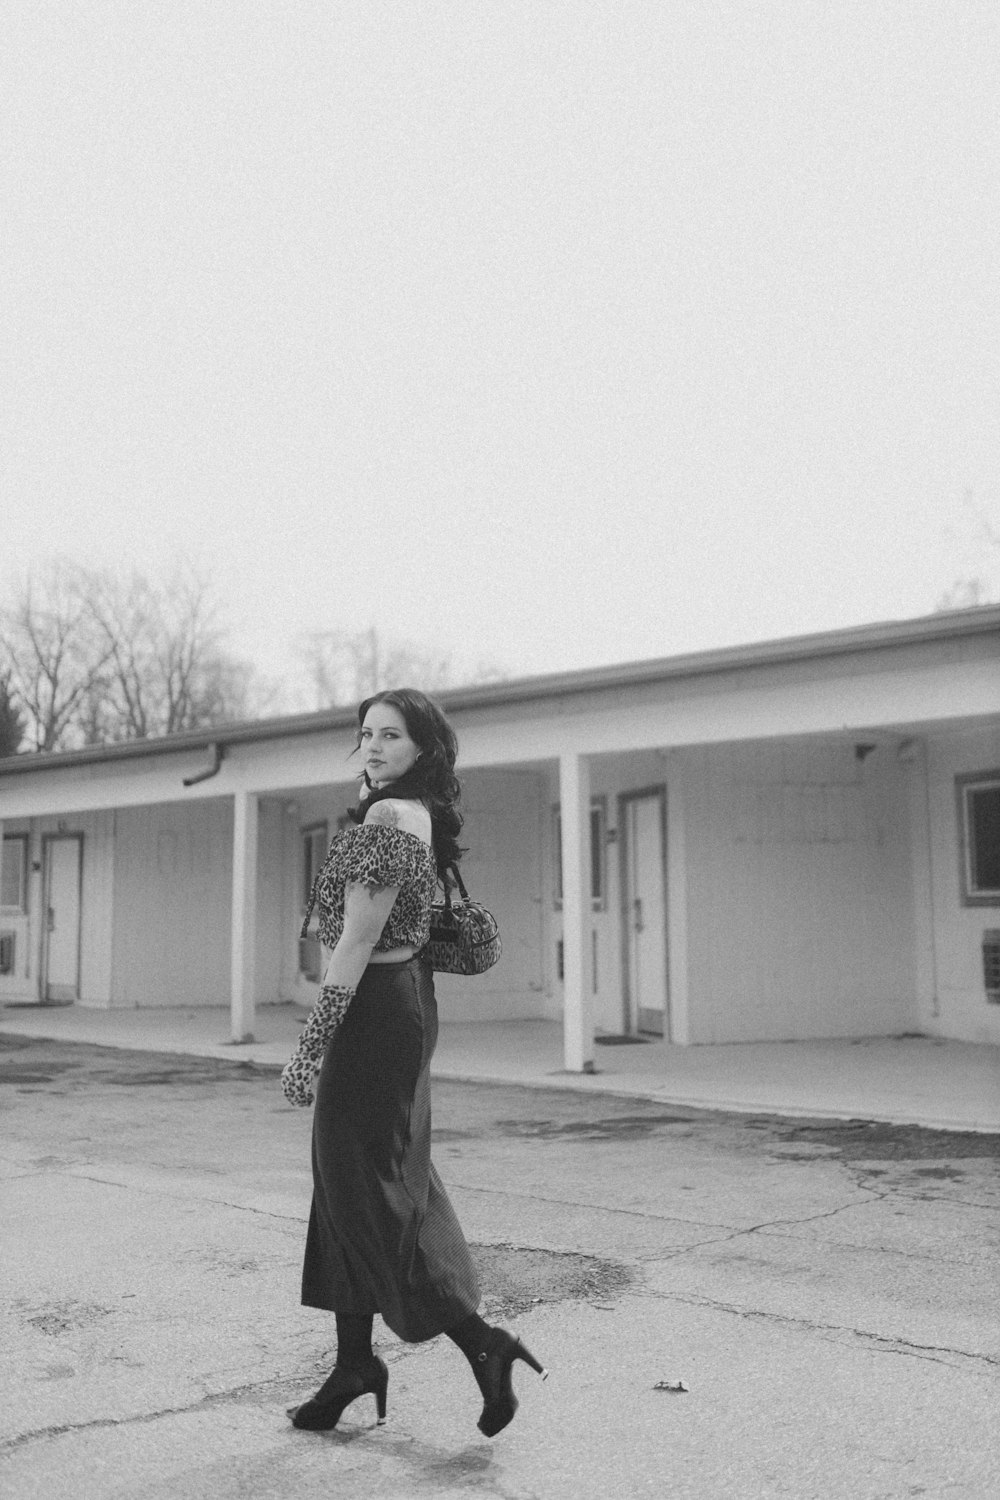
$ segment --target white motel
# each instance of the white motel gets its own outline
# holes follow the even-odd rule
[[[455,690],[439,696],[460,737],[468,886],[500,919],[504,956],[489,975],[437,980],[442,1020],[562,1019],[566,1068],[591,1069],[595,1034],[649,1033],[679,1045],[882,1036],[914,1033],[1000,1045],[1000,608],[991,606],[762,644]],[[257,1006],[312,1000],[320,961],[319,942],[298,937],[311,876],[355,796],[354,710],[333,710],[66,753],[20,755],[0,762],[2,850],[0,1001],[97,1007],[230,1006],[233,1040],[252,1037]]]

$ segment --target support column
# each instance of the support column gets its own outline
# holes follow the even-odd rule
[[[897,749],[897,759],[907,777],[910,821],[911,862],[913,886],[915,981],[916,1002],[913,1023],[917,1029],[936,1033],[940,1026],[940,997],[938,977],[937,932],[934,875],[934,846],[931,792],[931,748],[925,738],[913,737],[902,742]]]
[[[585,757],[575,754],[560,756],[560,804],[562,872],[564,1006],[564,1065],[568,1072],[594,1073],[594,1038],[592,998],[590,978],[592,927],[590,876],[590,766]]]
[[[258,856],[258,795],[238,790],[234,796],[233,868],[231,936],[231,1034],[233,1042],[242,1043],[254,1041],[257,878]]]
[[[690,1044],[688,942],[688,882],[686,836],[686,779],[683,772],[675,763],[667,773],[667,873],[668,1039],[672,1044],[685,1046]]]

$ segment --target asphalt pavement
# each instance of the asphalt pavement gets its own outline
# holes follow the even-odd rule
[[[1000,1195],[1000,1136],[868,1122],[716,1112],[582,1092],[435,1082],[435,1158],[483,1271],[487,1316],[514,1329],[552,1371],[546,1383],[518,1366],[519,1414],[492,1442],[476,1432],[479,1401],[468,1367],[446,1338],[407,1347],[379,1328],[379,1344],[390,1369],[388,1424],[377,1428],[370,1397],[350,1408],[333,1434],[294,1431],[284,1412],[325,1377],[336,1351],[332,1317],[298,1305],[298,1282],[309,1198],[309,1114],[286,1106],[272,1071],[250,1064],[0,1036],[3,1381],[0,1414],[0,1493],[11,1500],[337,1496],[340,1500],[473,1495],[509,1500],[654,1496],[696,1500],[840,1500],[904,1496],[993,1497],[1000,1493],[996,1414],[1000,1380],[1000,1310],[996,1232]]]

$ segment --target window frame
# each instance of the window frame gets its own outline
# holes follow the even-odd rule
[[[965,907],[981,907],[1000,906],[1000,887],[994,890],[978,888],[974,882],[975,831],[971,813],[971,798],[976,791],[995,790],[1000,791],[1000,768],[986,771],[966,773],[955,777],[959,842],[959,873],[961,901]]]
[[[607,795],[595,793],[590,800],[591,868],[591,911],[605,911],[608,905],[607,814]],[[557,802],[552,805],[551,829],[553,841],[553,904],[555,910],[561,910],[563,905],[562,884],[561,823],[561,804]]]
[[[329,845],[329,825],[325,819],[300,828],[300,873],[303,878],[303,885],[300,891],[300,910],[304,913],[308,907],[312,886],[326,856]],[[322,851],[317,858],[315,851],[317,837],[321,840]]]
[[[2,856],[4,871],[10,846],[16,844],[20,850],[20,901],[18,905],[0,904],[0,913],[9,918],[28,915],[29,883],[29,835],[25,833],[3,833],[2,838]]]

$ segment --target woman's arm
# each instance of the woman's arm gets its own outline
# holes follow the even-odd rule
[[[344,927],[327,966],[321,991],[301,1033],[295,1051],[282,1073],[282,1089],[292,1105],[307,1106],[313,1102],[316,1078],[328,1043],[345,1015],[395,902],[399,887],[371,887],[352,881],[345,890]]]
[[[371,887],[358,883],[349,883],[345,890],[344,923],[342,933],[332,953],[324,975],[324,986],[336,985],[356,989],[389,917],[400,887]]]

